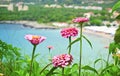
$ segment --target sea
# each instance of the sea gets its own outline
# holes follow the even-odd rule
[[[46,37],[46,40],[39,44],[36,49],[35,54],[39,54],[39,57],[38,55],[37,60],[42,60],[46,62],[48,61],[48,57],[52,57],[58,55],[68,53],[68,49],[67,48],[68,44],[68,40],[67,38],[63,38],[60,33],[61,29],[39,29],[28,27],[26,27],[21,24],[8,24],[2,23],[4,24],[0,24],[0,40],[1,40],[16,47],[17,47],[21,49],[19,50],[24,57],[26,55],[31,56],[33,47],[33,45],[23,37],[27,34],[29,34],[38,35]],[[82,64],[93,64],[95,60],[100,58],[103,59],[107,60],[108,53],[108,49],[104,47],[109,46],[109,45],[112,41],[111,40],[104,37],[103,37],[96,35],[85,33],[82,34],[87,37],[92,44],[93,48],[90,47],[88,43],[85,39],[83,39],[82,60]],[[75,63],[79,61],[79,50],[80,46],[78,41],[77,43],[73,44],[72,47],[71,53],[73,56],[73,63]],[[49,52],[48,48],[46,47],[50,45],[54,47],[49,54]],[[73,41],[76,38],[72,38]]]

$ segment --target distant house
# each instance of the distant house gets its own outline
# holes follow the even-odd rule
[[[10,3],[7,8],[9,12],[10,11],[14,11],[13,3]]]
[[[102,7],[94,6],[81,6],[77,7],[77,8],[89,10],[102,10],[103,8]]]
[[[26,4],[25,6],[23,2],[18,2],[16,5],[17,8],[18,6],[18,11],[25,11],[29,10],[29,8]]]
[[[45,5],[43,6],[47,8],[51,7],[47,4]]]
[[[50,8],[62,8],[62,6],[61,5],[53,4],[49,5],[47,4],[43,7]]]
[[[22,10],[25,11],[26,11],[30,8],[26,5],[24,5]]]
[[[86,12],[88,13],[84,13],[84,16],[88,18],[89,18],[95,14],[92,12]]]
[[[65,5],[64,3],[64,7],[67,8],[74,8],[76,6],[70,5]]]

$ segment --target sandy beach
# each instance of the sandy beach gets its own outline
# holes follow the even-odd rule
[[[89,34],[97,35],[103,37],[113,40],[115,32],[117,28],[118,27],[113,27],[99,26],[87,26],[83,28],[83,32]],[[53,25],[49,23],[47,24],[42,23],[40,24],[35,21],[0,21],[0,23],[4,23],[17,24],[21,24],[25,27],[29,27],[39,29],[54,29],[65,28],[63,27],[53,26]]]
[[[112,40],[114,39],[114,35],[107,34],[103,32],[97,32],[85,29],[83,29],[84,34],[85,33],[94,35],[106,38]]]
[[[107,38],[113,40],[114,38],[115,33],[118,27],[110,26],[112,27],[102,26],[87,26],[85,27],[84,28],[84,32],[87,33],[96,35]]]

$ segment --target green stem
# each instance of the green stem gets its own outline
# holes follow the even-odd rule
[[[82,24],[80,24],[80,39],[81,37],[80,42],[80,52],[79,65],[79,76],[81,76],[81,68],[82,56]]]
[[[72,53],[71,52],[71,45],[70,45],[68,54]],[[69,44],[71,44],[71,37],[69,37]]]
[[[31,76],[32,72],[33,65],[34,55],[36,47],[36,45],[34,45],[32,53],[32,56],[30,65],[30,69],[29,76]]]
[[[50,60],[51,62],[52,55],[50,51],[51,51],[50,47],[48,50],[49,50],[49,55],[48,60]]]
[[[50,48],[48,49],[49,51],[49,55],[50,53]]]
[[[64,68],[62,68],[62,76],[64,76]]]
[[[52,75],[54,70],[58,68],[57,67],[53,67],[47,74],[46,76],[51,76]]]
[[[51,63],[47,65],[40,71],[40,74],[49,66],[53,63]]]
[[[109,60],[110,53],[109,55],[108,53],[107,61],[107,65],[105,66],[108,66]]]

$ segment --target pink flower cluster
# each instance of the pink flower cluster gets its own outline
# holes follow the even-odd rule
[[[78,35],[78,30],[75,28],[65,28],[61,30],[61,33],[62,37],[67,38],[71,37],[72,35],[73,37]]]
[[[32,35],[28,34],[29,35],[25,35],[25,39],[26,39],[32,43],[33,45],[37,45],[42,42],[46,39],[45,37],[36,35]]]
[[[52,60],[52,63],[54,67],[64,67],[70,65],[73,59],[72,55],[68,54],[61,54],[63,55],[54,56]]]
[[[90,20],[88,18],[80,17],[74,19],[71,21],[79,23],[88,22]]]

